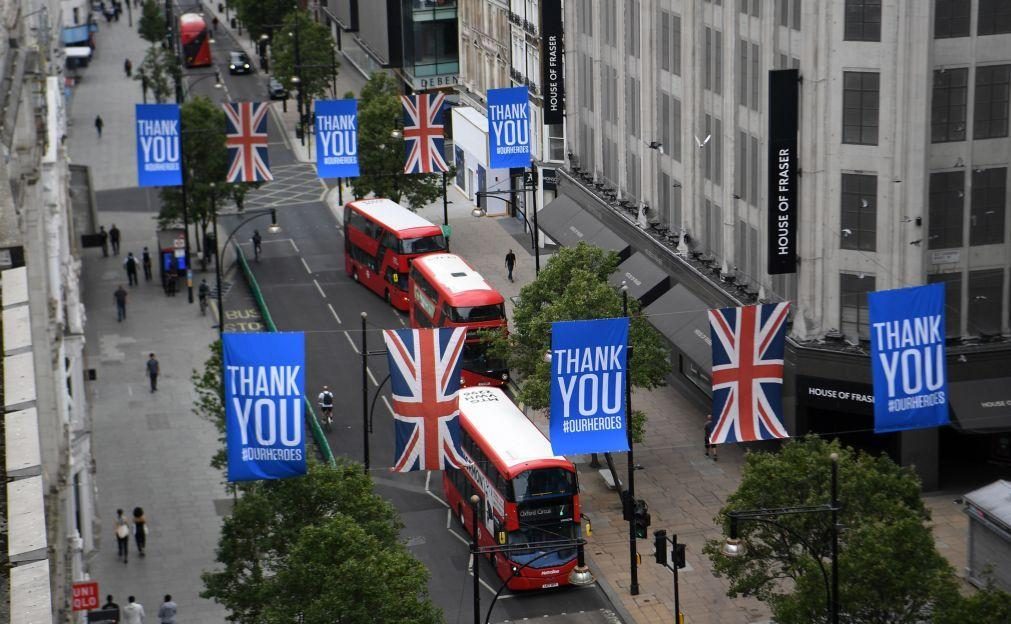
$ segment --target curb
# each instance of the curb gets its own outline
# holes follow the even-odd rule
[[[625,624],[635,624],[638,622],[624,606],[618,592],[606,579],[606,578],[598,573],[594,573],[594,577],[597,584],[601,589],[615,611]],[[584,556],[588,566],[592,570],[596,567],[590,555],[584,551]]]
[[[278,330],[271,316],[268,308],[263,298],[262,293],[241,248],[237,243],[233,243],[239,263],[266,325],[270,332],[277,332]],[[306,395],[303,399],[309,416],[308,420],[313,433],[313,437],[323,456],[324,461],[332,467],[336,467],[336,461],[313,408]]]

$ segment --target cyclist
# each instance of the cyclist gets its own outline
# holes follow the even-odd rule
[[[208,299],[210,292],[210,288],[205,278],[203,279],[199,287],[198,292],[201,313],[205,316],[208,303]]]
[[[331,428],[332,422],[332,416],[334,396],[325,384],[322,391],[319,395],[318,400],[319,406],[323,415],[325,416],[325,422],[328,430]]]

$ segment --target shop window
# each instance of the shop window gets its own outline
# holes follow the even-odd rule
[[[1000,334],[1001,328],[1002,293],[1003,289],[1004,273],[1003,269],[990,269],[969,272],[968,307],[969,316],[968,331],[969,335],[993,335]]]
[[[969,36],[970,28],[970,22],[971,2],[967,0],[935,0],[934,38],[952,38]]]
[[[843,174],[842,175],[841,202],[841,228],[840,248],[864,251],[876,251],[876,209],[877,205],[876,194],[877,178],[873,175]]]
[[[1011,65],[997,65],[976,67],[974,117],[974,139],[980,139],[1008,137],[1009,101],[1009,87],[1011,87]]]
[[[1000,244],[1004,242],[1007,168],[977,169],[973,171],[970,216],[970,245]]]
[[[844,41],[865,41],[876,42],[880,41],[881,31],[881,0],[846,0],[845,7]]]
[[[843,133],[843,143],[869,145],[877,145],[878,141],[879,87],[880,75],[875,72],[844,72]]]
[[[980,36],[1011,33],[1011,3],[1007,0],[979,0],[978,28],[977,33]]]
[[[961,170],[953,172],[939,172],[930,174],[929,191],[929,207],[928,248],[935,249],[963,247],[964,174]]]
[[[966,130],[968,68],[955,68],[935,70],[933,74],[933,89],[931,114],[932,124],[932,143],[959,141],[965,140]]]

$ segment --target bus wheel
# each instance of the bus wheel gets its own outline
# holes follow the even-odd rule
[[[359,281],[359,277],[357,269],[354,269],[352,273],[352,279],[357,282]]]

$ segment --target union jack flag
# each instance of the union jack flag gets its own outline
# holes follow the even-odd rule
[[[445,97],[443,93],[421,93],[413,96],[401,96],[404,110],[404,128],[403,133],[406,150],[406,157],[404,172],[408,174],[441,172],[448,171],[448,166],[443,156],[444,144],[443,108]]]
[[[226,117],[226,142],[230,163],[226,178],[226,182],[252,182],[269,181],[273,179],[269,167],[267,121],[269,105],[263,102],[227,102],[222,104]]]
[[[391,470],[395,472],[405,472],[417,470],[441,470],[451,467],[458,468],[470,464],[460,448],[460,434],[458,396],[460,385],[461,363],[460,358],[466,338],[466,328],[447,328],[443,329],[409,329],[385,330],[384,336],[388,352],[395,427],[396,446],[394,464]]]
[[[789,310],[789,302],[709,310],[713,355],[712,377],[714,425],[710,437],[710,443],[742,442],[789,437],[782,423],[782,388],[784,363],[785,323]]]

